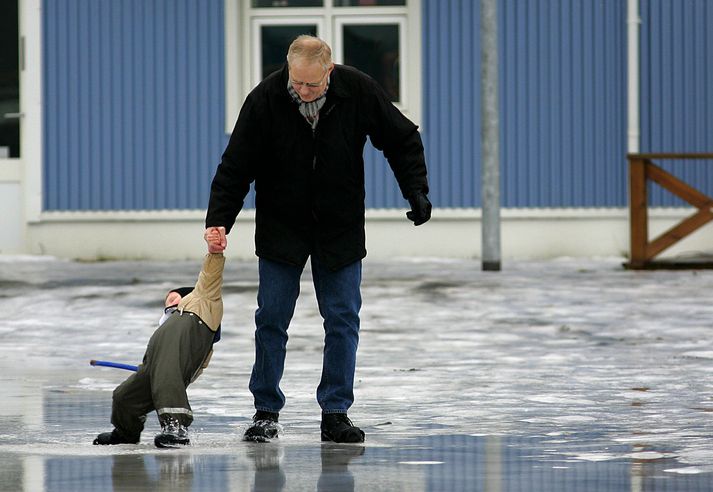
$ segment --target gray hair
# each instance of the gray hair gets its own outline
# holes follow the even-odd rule
[[[303,60],[309,62],[319,62],[325,71],[332,65],[331,49],[327,43],[318,37],[306,34],[297,37],[291,44],[288,50],[287,59],[288,65],[297,59]]]

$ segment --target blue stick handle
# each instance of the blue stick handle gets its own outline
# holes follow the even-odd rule
[[[95,360],[90,360],[90,365],[95,366],[101,366],[117,368],[133,371],[137,371],[138,366],[120,363],[107,361]]]

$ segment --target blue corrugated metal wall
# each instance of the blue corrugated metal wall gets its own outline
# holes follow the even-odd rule
[[[626,202],[625,146],[626,128],[626,44],[625,1],[601,0],[582,2],[578,0],[504,0],[499,3],[501,142],[501,198],[503,207],[560,207],[623,206]],[[480,207],[480,55],[478,2],[466,0],[424,1],[424,139],[426,144],[434,205],[441,207]]]
[[[619,0],[501,0],[499,6],[501,137],[501,198],[503,207],[623,207],[627,205],[627,183],[626,2]],[[441,207],[480,207],[479,3],[467,0],[423,0],[423,50],[424,122],[422,129],[427,152],[434,205]],[[713,38],[706,27],[713,25],[713,2],[706,0],[648,0],[641,3],[641,152],[713,152]],[[708,194],[713,194],[713,163],[691,161],[672,163],[661,161],[660,165]],[[367,151],[372,182],[381,184],[369,206],[398,206],[400,198],[380,156]],[[651,205],[679,205],[683,202],[656,186],[651,186]]]
[[[618,0],[529,0],[505,0],[502,4],[501,96],[502,120],[501,157],[504,207],[569,207],[624,206],[626,198],[625,150],[626,140],[626,2]]]
[[[44,209],[49,210],[95,210],[205,208],[209,184],[226,140],[222,127],[224,106],[223,45],[223,0],[51,0],[43,3],[44,83],[44,149]]]
[[[713,152],[713,35],[710,31],[713,24],[713,3],[709,0],[648,0],[641,3],[641,72],[646,75],[641,77],[641,152]],[[709,195],[713,195],[713,161],[690,161],[656,161],[660,166]],[[658,186],[650,186],[650,201],[655,204],[670,205],[679,205],[683,202]]]
[[[224,119],[223,0],[56,0],[44,2],[45,210],[110,210],[205,209],[210,181],[227,139],[222,126]],[[502,205],[506,207],[626,207],[626,2],[619,0],[502,0],[499,5]],[[471,0],[422,0],[423,30],[423,133],[435,206],[441,207],[480,207],[479,3]],[[704,151],[713,125],[711,39],[704,26],[711,25],[713,8],[704,0],[652,0],[642,3],[642,150]],[[371,208],[406,207],[382,154],[366,149],[367,206]],[[710,170],[695,165],[690,168],[692,184],[712,183]],[[660,204],[668,198],[655,195]]]
[[[432,199],[435,206],[444,207],[472,207],[480,202],[480,147],[479,143],[480,123],[479,14],[479,3],[462,0],[425,1],[423,15],[423,36],[425,41],[423,48],[423,104],[424,122],[423,135],[427,151]]]

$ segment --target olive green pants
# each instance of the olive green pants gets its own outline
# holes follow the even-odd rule
[[[153,410],[157,411],[160,423],[170,418],[187,427],[194,421],[187,395],[186,389],[201,369],[211,352],[215,334],[196,315],[186,312],[182,314],[176,312],[157,329],[150,339],[142,363],[136,372],[129,377],[114,390],[111,421],[118,432],[127,438],[138,440],[143,429],[147,414]]]

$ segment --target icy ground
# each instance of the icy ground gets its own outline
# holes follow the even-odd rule
[[[314,398],[321,366],[322,332],[308,269],[303,277],[302,293],[291,329],[283,387],[288,401],[280,416],[285,432],[277,442],[260,446],[239,441],[253,410],[247,385],[253,357],[253,317],[257,280],[256,263],[228,260],[225,277],[223,335],[208,370],[188,389],[195,416],[189,450],[156,451],[150,438],[159,428],[150,414],[143,442],[135,446],[97,447],[90,444],[97,432],[110,430],[111,390],[129,374],[125,370],[90,367],[90,358],[137,364],[161,314],[162,299],[168,288],[194,284],[200,261],[79,263],[43,257],[0,257],[0,490],[147,490],[165,480],[176,490],[628,490],[713,490],[713,301],[713,271],[626,271],[620,259],[565,259],[537,262],[504,262],[502,272],[482,272],[478,260],[406,259],[390,262],[364,261],[362,326],[354,404],[349,416],[368,433],[365,446],[322,445],[319,441],[319,409]]]

